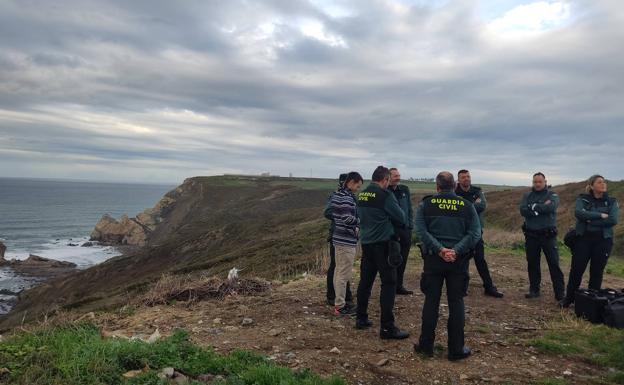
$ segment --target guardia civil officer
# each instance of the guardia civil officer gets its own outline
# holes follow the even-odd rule
[[[458,360],[466,358],[471,354],[471,350],[464,346],[464,286],[467,279],[466,267],[473,248],[481,237],[481,229],[478,215],[472,203],[454,194],[455,182],[452,174],[448,172],[440,172],[436,178],[437,195],[424,197],[417,210],[415,222],[416,231],[420,237],[425,251],[423,271],[420,284],[425,300],[423,305],[421,334],[418,343],[414,345],[415,351],[429,357],[433,356],[435,332],[439,315],[439,305],[443,284],[446,282],[449,311],[448,326],[448,360]]]
[[[458,172],[458,184],[455,190],[457,195],[469,201],[473,204],[478,215],[481,227],[483,230],[483,214],[487,206],[485,195],[480,187],[472,185],[470,171],[463,169]],[[497,298],[502,298],[503,294],[494,286],[484,254],[484,244],[482,235],[474,249],[474,259],[475,265],[483,283],[484,290],[484,294],[490,296]],[[469,267],[469,262],[466,266]]]
[[[373,173],[371,184],[357,195],[358,215],[360,219],[360,240],[362,247],[362,258],[360,266],[360,280],[357,291],[356,329],[370,328],[374,324],[369,320],[367,309],[372,287],[378,272],[381,280],[380,303],[380,338],[385,339],[404,339],[410,335],[396,327],[393,311],[396,289],[397,272],[396,265],[390,263],[390,241],[396,238],[394,227],[406,227],[406,221],[405,216],[394,195],[387,189],[390,175],[388,168],[379,165]]]
[[[336,266],[335,255],[335,248],[332,241],[335,228],[335,224],[333,220],[331,201],[334,195],[341,190],[348,175],[346,172],[339,175],[338,184],[338,189],[330,194],[324,212],[324,217],[331,221],[328,238],[327,239],[329,246],[330,262],[326,276],[326,292],[327,304],[331,306],[335,306],[335,290],[333,282],[334,280],[334,274]],[[351,305],[353,301],[352,293],[350,289],[350,283],[347,282],[345,299],[347,304]]]
[[[531,191],[525,193],[519,206],[520,212],[524,219],[523,231],[525,236],[525,248],[528,267],[528,273],[530,285],[529,292],[524,297],[529,298],[536,298],[540,296],[541,273],[540,263],[541,251],[543,251],[548,265],[556,301],[564,299],[564,277],[559,265],[559,258],[557,244],[556,211],[559,204],[559,198],[557,194],[547,187],[545,175],[539,171],[533,175],[533,186]]]
[[[400,171],[396,168],[389,168],[390,174],[389,190],[393,193],[397,200],[406,217],[407,223],[406,227],[396,229],[399,237],[401,257],[403,257],[401,265],[397,269],[397,277],[396,294],[403,295],[410,295],[414,292],[404,287],[404,275],[411,246],[411,235],[413,227],[413,211],[409,187],[400,183],[401,179]]]
[[[601,175],[594,175],[589,178],[585,194],[581,194],[576,200],[575,215],[577,220],[575,229],[578,237],[574,245],[566,297],[559,303],[563,307],[569,307],[574,301],[574,293],[579,287],[588,262],[590,265],[589,289],[600,290],[604,271],[613,246],[614,226],[618,223],[619,211],[619,205],[615,198],[611,197],[607,194],[607,182]]]

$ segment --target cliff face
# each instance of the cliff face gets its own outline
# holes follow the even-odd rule
[[[123,245],[146,246],[151,235],[168,214],[173,211],[176,200],[180,198],[194,182],[191,178],[182,185],[166,194],[153,208],[147,209],[133,218],[129,218],[126,214],[118,221],[106,213],[96,225],[90,236],[90,241],[98,241],[105,244],[114,245]]]
[[[146,245],[128,255],[116,257],[101,264],[61,279],[55,279],[21,294],[18,303],[12,312],[0,320],[0,330],[15,325],[25,316],[27,320],[59,308],[80,308],[86,310],[118,306],[125,303],[164,273],[186,273],[200,270],[208,274],[223,274],[233,267],[242,268],[242,274],[272,279],[318,268],[320,250],[325,250],[328,222],[321,216],[328,194],[328,190],[305,190],[291,186],[278,186],[261,180],[242,183],[223,180],[218,177],[198,177],[187,179],[182,185],[168,193],[156,206],[132,219],[122,219],[118,222],[108,219],[100,221],[94,233],[110,241],[132,243]]]

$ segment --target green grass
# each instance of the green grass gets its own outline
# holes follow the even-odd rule
[[[530,340],[529,344],[543,353],[552,355],[565,356],[583,361],[588,361],[596,365],[607,368],[613,368],[618,371],[607,376],[604,380],[614,383],[624,383],[624,330],[620,330],[601,325],[594,325],[572,316],[551,324],[548,331],[542,336]]]
[[[275,365],[260,355],[243,351],[236,351],[228,355],[219,355],[210,349],[197,346],[191,343],[186,332],[180,331],[170,337],[153,344],[137,341],[117,339],[102,339],[99,328],[87,323],[44,328],[34,332],[21,332],[0,342],[0,368],[7,368],[10,372],[0,377],[0,384],[78,385],[87,384],[167,384],[166,380],[159,379],[157,375],[160,369],[170,366],[193,379],[202,374],[224,375],[225,379],[221,384],[288,385],[344,385],[344,381],[338,378],[324,379],[307,371],[295,371]],[[132,370],[139,370],[149,368],[146,372],[132,379],[123,379],[122,374]],[[195,380],[190,384],[200,384]]]

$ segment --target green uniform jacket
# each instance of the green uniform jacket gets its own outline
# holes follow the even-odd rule
[[[465,191],[458,185],[455,191],[456,194],[461,197],[468,200],[473,204],[478,215],[481,227],[483,228],[484,223],[483,220],[483,214],[487,206],[486,198],[481,188],[477,186],[471,185],[468,191]],[[480,199],[480,203],[475,203],[476,199]]]
[[[525,223],[526,229],[535,231],[553,228],[556,228],[556,211],[559,204],[559,196],[553,191],[547,188],[540,191],[532,190],[524,194],[519,207],[521,215],[525,218]],[[550,199],[551,204],[546,204],[544,203]]]
[[[360,243],[367,244],[388,241],[393,237],[395,233],[393,225],[400,227],[406,227],[407,225],[405,216],[394,195],[389,190],[381,188],[377,183],[371,183],[367,188],[359,193],[357,197],[358,213],[360,220]]]
[[[619,211],[619,205],[616,199],[610,197],[605,193],[601,199],[597,199],[593,195],[587,194],[581,194],[576,200],[575,215],[577,220],[576,227],[576,232],[581,236],[585,231],[596,232],[602,232],[604,238],[613,238],[613,227],[618,223]],[[601,213],[605,213],[610,216],[605,219],[601,218]]]
[[[458,256],[467,254],[477,243],[481,237],[481,228],[478,215],[472,203],[450,191],[445,191],[432,196],[425,197],[417,209],[415,221],[415,228],[428,253],[437,255],[443,247],[454,249]]]
[[[411,201],[411,197],[409,187],[405,185],[400,184],[396,186],[396,189],[390,186],[388,190],[392,192],[397,200],[401,208],[406,215],[407,225],[408,230],[413,228],[413,210]]]

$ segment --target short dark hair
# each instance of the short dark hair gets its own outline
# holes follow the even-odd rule
[[[533,177],[540,176],[541,176],[545,179],[546,179],[545,175],[541,172],[535,172],[537,173],[533,174]]]
[[[458,177],[458,179],[461,174],[469,173],[469,170],[465,169],[460,169],[462,170],[459,170],[457,174]]]
[[[339,176],[338,180],[338,184],[339,188],[342,188],[347,178],[348,174],[346,173],[341,173]]]
[[[455,181],[453,176],[454,175],[449,172],[445,171],[441,171],[436,177],[436,184],[439,188],[441,190],[452,190],[455,186]]]
[[[389,172],[396,171],[397,171],[399,170],[395,167],[391,167],[393,168],[389,168]]]
[[[363,184],[363,179],[361,175],[357,172],[353,171],[348,173],[346,178],[343,184],[343,187],[346,187],[348,183],[352,181],[357,182],[355,183],[362,182]]]
[[[380,165],[374,171],[372,175],[372,181],[377,182],[383,181],[384,179],[388,178],[390,174],[389,169],[385,167]]]

